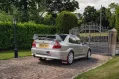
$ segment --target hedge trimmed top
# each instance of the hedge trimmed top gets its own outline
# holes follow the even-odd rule
[[[49,26],[40,24],[36,24],[32,22],[27,22],[29,23],[18,23],[16,27],[17,35],[17,42],[18,48],[27,49],[27,48],[31,48],[31,44],[33,39],[32,39],[34,34],[55,34],[56,32],[56,27],[54,26]],[[14,29],[13,24],[9,22],[0,22],[0,50],[12,49],[13,47],[14,42],[14,38],[12,37],[14,37],[13,33]]]

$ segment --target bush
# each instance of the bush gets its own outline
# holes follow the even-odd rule
[[[56,20],[56,24],[58,28],[57,31],[59,33],[69,33],[69,30],[73,28],[73,27],[77,27],[78,21],[77,17],[73,14],[69,12],[65,11],[61,12],[57,17]]]
[[[54,25],[55,23],[55,18],[53,18],[53,16],[51,14],[47,14],[44,18],[44,22],[42,22],[46,25]]]
[[[32,39],[34,34],[55,34],[56,32],[56,27],[52,26],[43,25],[41,24],[37,24],[30,22],[28,23],[18,23],[16,27],[18,28],[16,28],[17,32],[17,44],[19,49],[30,49],[31,47],[31,46],[33,39]],[[14,29],[12,23],[8,22],[2,23],[4,22],[0,22],[0,39],[1,37],[0,42],[0,50],[3,50],[12,49],[14,45],[13,46],[14,41],[14,37],[13,39],[14,35],[13,36],[14,31],[13,33]]]

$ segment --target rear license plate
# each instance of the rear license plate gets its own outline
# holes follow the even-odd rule
[[[48,48],[50,46],[47,44],[39,44],[39,47],[42,48]]]

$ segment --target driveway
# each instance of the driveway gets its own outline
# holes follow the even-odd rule
[[[59,62],[61,61],[55,60],[49,60],[45,62],[42,62],[40,61],[36,58],[31,57],[27,57],[15,59],[14,58],[9,60],[1,60],[0,63],[0,79],[70,79],[75,75],[79,73],[81,73],[88,70],[89,69],[99,65],[109,60],[109,57],[107,56],[93,54],[91,59],[90,60],[82,59],[75,60],[73,64],[71,65],[63,65]]]

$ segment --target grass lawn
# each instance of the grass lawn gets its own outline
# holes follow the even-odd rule
[[[6,59],[14,58],[14,51],[3,51],[5,52],[0,52],[0,60],[8,60]],[[31,56],[31,51],[29,50],[19,50],[18,53],[19,57]]]
[[[119,56],[114,57],[112,60],[109,61],[105,64],[97,68],[84,73],[76,77],[75,79],[119,79]]]
[[[104,36],[108,36],[108,32],[104,32],[100,33],[90,33],[91,36],[101,36],[99,35]],[[81,33],[78,35],[83,36],[89,36],[89,33]]]

